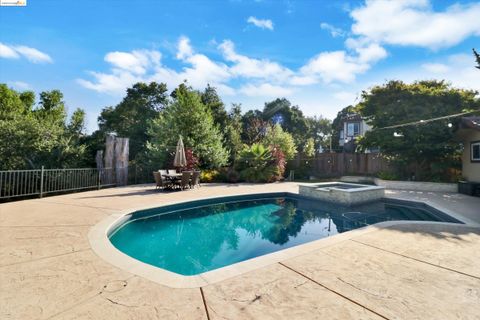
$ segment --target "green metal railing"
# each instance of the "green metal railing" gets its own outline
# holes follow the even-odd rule
[[[111,168],[102,169],[88,168],[62,169],[42,169],[26,170],[18,170],[0,171],[0,199],[19,197],[39,196],[40,198],[48,194],[65,192],[106,187],[115,185],[115,170]]]

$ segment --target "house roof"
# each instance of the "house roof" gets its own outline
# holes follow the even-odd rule
[[[350,114],[346,115],[342,120],[345,122],[346,121],[361,121],[362,119],[361,115],[359,114]]]
[[[472,129],[480,131],[480,116],[472,116],[468,117],[462,117],[460,122],[459,127],[461,129]]]

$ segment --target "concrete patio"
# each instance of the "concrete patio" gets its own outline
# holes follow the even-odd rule
[[[480,319],[480,228],[474,223],[480,223],[480,199],[454,194],[415,193],[387,191],[389,197],[427,201],[465,218],[471,225],[460,225],[436,223],[405,223],[387,227],[368,227],[369,232],[352,232],[322,240],[326,244],[321,248],[202,288],[172,289],[114,267],[96,255],[90,247],[87,235],[91,227],[110,215],[133,208],[154,206],[215,196],[281,191],[298,192],[296,183],[276,183],[272,184],[205,185],[198,189],[181,192],[165,193],[154,191],[152,184],[108,189],[0,204],[0,319],[277,319]]]

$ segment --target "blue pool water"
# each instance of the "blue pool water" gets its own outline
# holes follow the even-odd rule
[[[280,196],[274,194],[268,197],[258,196],[239,197],[157,208],[135,213],[124,223],[110,233],[109,238],[114,246],[128,255],[143,262],[183,275],[194,275],[273,252],[379,222],[393,220],[445,221],[456,222],[444,214],[402,204],[379,202],[353,207],[342,207],[291,195]]]

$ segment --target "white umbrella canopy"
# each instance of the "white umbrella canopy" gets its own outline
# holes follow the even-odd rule
[[[176,167],[183,167],[187,165],[187,162],[182,137],[180,136],[177,144],[175,156],[173,165]]]

